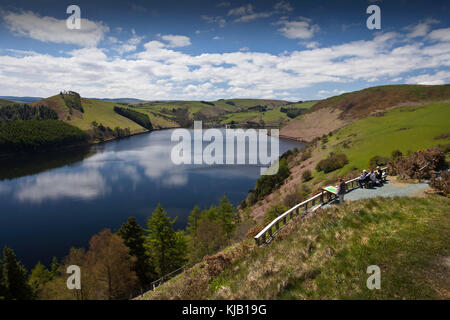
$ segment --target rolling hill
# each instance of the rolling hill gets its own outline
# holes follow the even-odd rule
[[[280,135],[289,138],[306,141],[310,141],[316,138],[340,128],[354,121],[371,115],[382,114],[386,110],[407,105],[414,106],[429,104],[437,102],[445,102],[450,100],[450,85],[445,85],[428,86],[420,85],[394,85],[374,87],[337,96],[332,97],[318,102],[305,114],[291,121],[281,129]]]

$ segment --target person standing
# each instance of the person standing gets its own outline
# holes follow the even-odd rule
[[[340,204],[344,202],[344,198],[346,191],[346,186],[345,181],[341,178],[339,178],[338,181],[339,181],[337,194],[338,194]]]

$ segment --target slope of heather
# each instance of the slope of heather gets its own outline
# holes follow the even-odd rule
[[[319,101],[312,107],[308,113],[292,120],[281,130],[280,135],[286,137],[305,141],[309,141],[342,127],[356,120],[371,115],[381,114],[389,109],[401,106],[415,106],[450,100],[450,84],[444,85],[427,86],[423,85],[394,85],[374,87],[362,90],[344,94]]]

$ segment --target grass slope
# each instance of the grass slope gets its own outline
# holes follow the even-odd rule
[[[450,143],[450,138],[436,138],[450,131],[450,119],[448,115],[450,110],[450,103],[442,103],[416,107],[401,107],[388,111],[382,116],[371,116],[356,121],[333,134],[324,145],[327,149],[318,148],[326,152],[345,153],[350,162],[343,168],[333,172],[332,177],[344,175],[353,170],[361,170],[367,168],[369,164],[369,159],[376,155],[390,157],[393,151],[397,149],[404,153],[414,152],[420,149],[426,149],[437,145]],[[315,172],[315,180],[323,180],[326,174]]]
[[[117,103],[93,99],[88,99],[82,98],[81,100],[84,111],[84,113],[82,113],[77,110],[73,109],[71,114],[69,113],[69,109],[64,102],[60,95],[56,95],[33,103],[33,105],[38,105],[43,104],[55,110],[58,114],[58,118],[85,131],[91,129],[92,122],[95,121],[113,129],[117,127],[122,129],[129,128],[132,134],[146,131],[147,130],[136,123],[114,112],[114,107]]]
[[[230,248],[234,256],[232,263],[217,275],[208,276],[202,264],[197,265],[158,288],[144,295],[144,299],[329,299],[450,299],[449,263],[450,247],[450,199],[436,196],[430,196],[425,198],[384,198],[358,201],[315,213],[303,220],[295,220],[286,227],[269,246],[253,248],[250,240],[238,250]],[[381,290],[369,290],[365,284],[369,275],[365,272],[370,265],[378,265],[381,270]]]
[[[415,85],[390,85],[384,86],[374,87],[344,94],[319,101],[306,113],[288,122],[280,131],[280,135],[287,137],[305,141],[309,141],[335,130],[343,127],[357,120],[373,114],[381,113],[391,108],[408,105],[413,106],[449,102],[450,98],[450,85],[437,85],[433,86]]]
[[[343,94],[319,101],[310,111],[314,111],[323,108],[335,108],[343,111],[342,118],[360,118],[368,115],[373,112],[387,109],[405,103],[430,103],[450,99],[450,84],[446,85],[392,85],[372,87],[362,90]]]

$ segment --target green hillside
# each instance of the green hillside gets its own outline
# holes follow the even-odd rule
[[[375,156],[391,157],[393,151],[398,150],[405,154],[439,145],[450,144],[450,103],[444,103],[413,107],[402,107],[387,111],[384,115],[371,116],[356,121],[324,139],[319,143],[316,152],[332,153],[344,153],[350,162],[341,169],[334,171],[333,176],[345,175],[350,171],[368,168],[370,159]],[[315,172],[315,180],[319,181],[325,177],[324,173]]]
[[[58,114],[59,119],[86,131],[92,128],[92,123],[94,122],[101,123],[103,126],[113,128],[118,127],[124,129],[129,127],[131,134],[147,131],[145,129],[136,123],[114,112],[114,107],[116,103],[93,99],[88,99],[82,98],[81,101],[83,112],[75,109],[70,110],[66,105],[61,95],[56,95],[33,103],[33,105],[45,105],[55,110]]]
[[[359,201],[315,213],[306,220],[291,222],[269,246],[255,247],[250,239],[238,245],[230,247],[221,254],[223,263],[214,265],[219,259],[201,263],[140,298],[145,299],[449,299],[448,267],[446,267],[444,258],[450,254],[450,200],[443,197],[432,196],[424,198],[371,199]],[[381,267],[381,290],[369,290],[366,285],[367,275],[366,270],[371,264]],[[209,270],[216,270],[213,274]]]
[[[314,111],[323,108],[335,108],[343,111],[342,118],[360,118],[373,112],[380,111],[407,103],[411,104],[418,103],[431,103],[450,99],[450,84],[444,85],[391,85],[372,87],[358,91],[351,92],[319,101],[310,111]]]
[[[177,115],[178,110],[187,110],[187,115],[191,121],[196,120],[201,120],[213,126],[223,126],[226,124],[232,124],[238,127],[255,125],[264,126],[277,127],[289,120],[285,112],[280,111],[281,107],[293,109],[308,109],[316,102],[294,103],[290,103],[286,101],[274,100],[248,99],[224,99],[215,101],[180,101],[141,103],[128,106],[147,114],[151,117],[163,119],[170,124],[176,123],[181,124]]]

